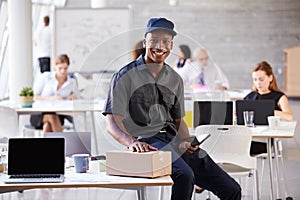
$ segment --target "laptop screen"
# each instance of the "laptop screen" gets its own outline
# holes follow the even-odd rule
[[[255,125],[268,125],[267,117],[269,116],[273,116],[274,114],[275,105],[274,100],[237,100],[236,103],[237,125],[244,125],[243,112],[244,111],[254,111],[254,118],[253,120]]]
[[[90,154],[91,156],[91,132],[46,132],[45,135],[46,138],[64,138],[65,140],[65,152],[66,156],[71,156],[74,154],[79,154],[77,153],[86,154]]]
[[[64,174],[64,166],[65,156],[64,138],[9,138],[8,155],[8,175],[33,174]]]
[[[232,125],[233,123],[233,102],[231,101],[196,101],[194,102],[193,113],[193,127],[196,127],[202,125],[214,124],[215,125]]]

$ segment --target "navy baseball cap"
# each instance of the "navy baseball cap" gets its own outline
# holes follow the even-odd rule
[[[145,31],[145,37],[146,35],[146,34],[155,30],[164,30],[168,32],[173,36],[177,35],[177,33],[172,29],[174,29],[174,25],[173,22],[170,21],[165,18],[150,18],[148,22]]]

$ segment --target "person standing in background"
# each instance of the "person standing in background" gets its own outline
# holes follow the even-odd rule
[[[183,67],[186,63],[190,63],[191,61],[191,51],[188,45],[187,45],[181,44],[183,45],[179,45],[178,54],[178,58],[174,64],[172,65],[173,69],[177,70],[183,68]]]
[[[191,87],[193,88],[199,86],[209,89],[214,90],[225,90],[229,89],[229,82],[226,76],[220,68],[210,60],[207,51],[203,48],[199,48],[194,51],[193,60],[192,58],[193,62],[189,63],[185,67],[178,71],[179,74],[182,78],[186,87]]]
[[[40,69],[40,72],[43,73],[43,72],[50,71],[50,66],[51,46],[51,37],[52,31],[49,25],[50,21],[50,20],[49,16],[45,16],[43,19],[44,25],[38,32],[34,41],[34,45],[38,46],[37,47],[37,52]]]

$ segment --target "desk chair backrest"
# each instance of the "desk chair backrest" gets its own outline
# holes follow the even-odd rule
[[[0,137],[6,137],[6,138],[22,136],[19,130],[18,116],[16,111],[12,108],[7,107],[3,106],[0,106]]]
[[[249,169],[256,169],[256,159],[250,156],[250,148],[252,137],[250,128],[244,126],[222,125],[204,125],[196,127],[196,134],[210,133],[211,135],[200,147],[205,150],[212,158],[216,163],[225,163],[232,164]]]

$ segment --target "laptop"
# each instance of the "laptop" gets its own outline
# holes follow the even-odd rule
[[[207,124],[214,125],[232,125],[233,123],[233,102],[231,101],[194,101],[193,110],[193,126],[194,128],[201,125],[209,125]]]
[[[236,106],[237,124],[240,125],[244,125],[243,112],[244,111],[254,111],[254,118],[253,120],[255,125],[268,125],[267,117],[270,116],[274,116],[274,112],[275,106],[274,100],[237,100],[236,102]]]
[[[8,173],[9,177],[3,182],[8,183],[38,183],[59,182],[63,182],[64,178],[65,166],[65,143],[64,138],[10,138],[8,145]]]
[[[73,155],[74,154],[87,154],[91,155],[91,132],[46,132],[45,135],[46,138],[64,138],[65,140],[65,156],[69,157]]]

